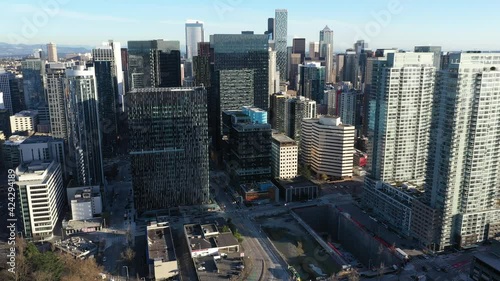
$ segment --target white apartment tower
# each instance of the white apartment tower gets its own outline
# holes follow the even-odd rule
[[[405,181],[410,181],[418,185],[423,185],[426,169],[430,124],[432,116],[432,104],[435,82],[435,68],[433,64],[433,53],[389,53],[386,60],[379,60],[374,62],[371,96],[369,98],[369,114],[368,135],[370,142],[368,149],[370,159],[368,163],[369,178],[386,182]]]
[[[63,85],[66,67],[63,63],[49,64],[45,76],[46,92],[49,110],[50,120],[51,135],[57,138],[61,138],[67,140],[67,126],[66,105],[64,96]]]
[[[57,49],[56,44],[51,42],[52,43],[48,43],[47,46],[48,62],[57,62],[58,60]]]
[[[433,224],[434,230],[430,241],[423,241],[433,245],[429,247],[440,250],[452,245],[466,246],[480,242],[490,237],[500,234],[500,203],[498,199],[500,195],[500,159],[498,155],[500,148],[500,60],[500,53],[484,53],[473,52],[450,54],[450,62],[448,67],[440,71],[434,104],[434,110],[426,184],[426,204],[434,210]],[[430,217],[424,214],[415,214],[418,219],[415,224],[416,232],[423,224],[430,226]]]
[[[302,162],[313,170],[317,174],[324,175],[334,178],[345,178],[352,177],[353,173],[353,158],[354,152],[355,130],[354,126],[342,124],[340,118],[336,116],[322,116],[318,119],[304,119],[302,122],[302,132],[301,149],[300,153]]]
[[[272,139],[272,153],[271,157],[272,165],[272,173],[274,178],[285,179],[289,179],[297,177],[298,167],[298,147],[296,142],[292,139],[282,134],[273,134]]]
[[[61,165],[55,161],[32,161],[20,165],[16,170],[16,184],[18,187],[18,194],[20,202],[19,208],[22,215],[25,237],[31,240],[40,240],[52,238],[54,229],[64,208],[64,189],[61,169]]]

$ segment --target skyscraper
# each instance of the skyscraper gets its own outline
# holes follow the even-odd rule
[[[67,141],[68,139],[66,107],[65,93],[63,89],[66,67],[62,64],[50,64],[47,66],[45,79],[46,85],[46,91],[49,109],[51,133],[54,137],[63,139]]]
[[[203,22],[196,20],[188,20],[185,25],[186,45],[186,59],[191,60],[198,54],[198,42],[204,42],[204,33]]]
[[[500,234],[500,208],[498,199],[500,180],[498,151],[500,150],[500,128],[499,124],[500,116],[498,109],[500,105],[500,53],[484,53],[472,52],[450,54],[450,65],[439,73],[437,89],[435,93],[427,174],[425,185],[425,200],[414,209],[412,229],[415,235],[432,250],[442,250],[453,245],[463,247],[477,243]]]
[[[275,12],[274,31],[275,49],[277,53],[277,67],[280,74],[280,81],[287,81],[287,66],[288,62],[287,49],[287,40],[288,32],[287,34],[288,20],[288,13],[286,9],[277,9]]]
[[[66,70],[66,77],[64,85],[64,90],[66,99],[67,117],[68,143],[69,149],[68,162],[73,176],[79,185],[99,185],[104,184],[103,162],[102,157],[101,142],[101,131],[99,119],[99,107],[95,74],[95,71],[93,67],[76,66],[71,69]]]
[[[15,113],[13,109],[12,103],[11,86],[11,81],[13,74],[3,71],[3,69],[0,69],[0,95],[4,95],[0,98],[2,99],[4,108],[8,110],[10,114],[11,115]]]
[[[334,68],[334,61],[333,57],[334,53],[333,44],[334,32],[328,26],[324,26],[326,27],[320,31],[320,40],[319,44],[320,52],[320,58],[324,59],[325,63],[325,80],[328,84],[333,82]]]
[[[271,95],[270,102],[269,118],[272,128],[280,133],[285,133],[285,120],[286,118],[285,113],[285,109],[287,98],[283,93],[275,93]]]
[[[48,56],[47,58],[48,62],[57,62],[58,60],[57,49],[56,44],[51,42],[47,44],[47,52]]]
[[[274,39],[274,25],[275,23],[274,18],[268,18],[268,27],[264,34],[268,35],[269,37],[269,41],[273,41]]]
[[[135,204],[137,210],[141,213],[148,210],[164,209],[184,205],[202,204],[208,202],[209,190],[209,179],[208,172],[209,168],[207,98],[207,94],[205,88],[147,88],[134,90],[127,94],[127,106],[130,137],[129,143]]]
[[[299,89],[298,93],[299,95],[315,101],[319,104],[323,101],[325,84],[325,67],[321,66],[317,63],[310,63],[306,65],[300,65],[299,70]]]
[[[272,48],[269,48],[269,95],[271,95],[279,91],[279,72],[277,71],[276,58],[276,51],[273,51]]]
[[[44,90],[43,77],[45,70],[45,66],[44,62],[40,59],[33,58],[29,58],[21,61],[22,73],[23,77],[24,97],[25,104],[27,109],[37,109],[41,105],[45,103],[45,97]]]
[[[370,160],[368,164],[370,178],[387,182],[400,181],[410,181],[420,185],[424,182],[427,159],[427,151],[431,118],[432,102],[435,80],[435,69],[433,65],[433,53],[389,53],[386,60],[379,60],[374,62],[373,75],[374,79],[369,104],[370,108],[369,115],[369,130],[368,134],[370,141],[369,149]]]
[[[419,53],[422,52],[430,52],[434,53],[434,66],[435,66],[437,71],[439,71],[441,68],[441,60],[442,48],[439,46],[416,46],[414,51]]]
[[[304,119],[311,119],[317,117],[317,105],[315,101],[308,99],[304,97],[300,96],[301,97],[290,98],[286,100],[285,111],[285,134],[289,137],[293,139],[299,144],[301,139],[301,131],[302,123]]]
[[[318,42],[310,42],[309,45],[309,57],[311,60],[315,60],[319,59],[319,58],[320,52],[319,54],[320,48],[320,43]]]
[[[166,41],[159,39],[161,40],[135,41],[128,41],[129,87],[130,90],[138,88],[158,87],[160,84],[160,52],[169,53],[175,50],[180,52],[180,45],[179,41]]]
[[[102,134],[102,143],[101,145],[103,158],[111,158],[116,154],[117,128],[117,102],[118,94],[116,74],[115,69],[114,54],[112,49],[106,49],[102,48],[92,50],[97,90],[97,96],[100,126]]]
[[[159,84],[158,87],[178,87],[182,86],[181,79],[182,73],[181,68],[181,64],[180,51],[176,50],[169,51],[161,51],[158,53],[159,59],[159,81],[158,79]]]
[[[292,53],[301,55],[301,62],[299,63],[303,63],[305,58],[306,48],[306,39],[304,38],[294,38],[293,41],[292,49]]]

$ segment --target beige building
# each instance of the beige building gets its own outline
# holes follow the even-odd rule
[[[272,173],[274,178],[284,179],[288,179],[293,178],[297,176],[298,150],[298,146],[296,142],[292,139],[282,134],[274,134],[272,138],[272,153],[271,157],[272,165]]]
[[[165,280],[177,276],[179,273],[179,269],[173,242],[171,230],[168,223],[158,223],[154,222],[147,226],[147,240],[148,246],[147,257],[147,261],[149,268],[150,276],[154,276],[154,280]]]
[[[334,116],[322,116],[318,119],[303,119],[302,124],[301,157],[301,161],[312,169],[312,171],[319,175],[325,175],[332,178],[348,178],[353,176],[353,161],[355,134],[355,127],[350,125],[345,125],[341,123],[340,117]]]
[[[57,50],[56,44],[51,42],[47,44],[47,48],[48,60],[50,62],[56,62],[58,61]]]
[[[34,110],[26,110],[15,114],[15,115],[10,116],[10,121],[11,129],[12,133],[19,132],[25,132],[34,133],[38,124],[38,111]]]

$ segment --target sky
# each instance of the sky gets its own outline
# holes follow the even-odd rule
[[[288,42],[290,46],[294,37],[306,38],[307,42],[319,40],[319,31],[327,25],[334,31],[334,50],[339,52],[352,47],[353,43],[360,39],[364,39],[372,49],[387,48],[413,49],[414,45],[441,45],[445,51],[476,50],[500,50],[500,18],[497,13],[500,8],[500,0],[476,0],[472,2],[463,0],[362,0],[352,1],[330,0],[302,1],[238,0],[145,0],[141,1],[123,0],[0,0],[2,10],[0,42],[32,44],[42,44],[53,42],[59,45],[74,45],[97,46],[102,42],[112,39],[126,45],[126,41],[155,39],[178,40],[184,45],[185,39],[184,23],[189,19],[204,21],[205,41],[209,41],[209,35],[219,33],[239,33],[243,30],[252,30],[256,33],[262,34],[267,28],[267,18],[274,17],[274,9],[288,9]]]

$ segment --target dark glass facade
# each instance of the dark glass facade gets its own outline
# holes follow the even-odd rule
[[[159,53],[159,87],[181,87],[181,58],[180,51],[176,50],[166,51],[167,52],[161,51]]]
[[[319,67],[312,65],[302,65],[299,70],[300,74],[299,93],[300,95],[313,100],[319,104],[320,102],[321,104],[324,97],[325,81],[325,67]]]
[[[24,93],[25,95],[24,100],[25,104],[28,109],[37,109],[39,105],[44,104],[46,100],[45,99],[43,77],[45,71],[45,67],[44,63],[39,59],[27,59],[22,61],[21,65],[22,67],[23,83]]]
[[[191,205],[207,203],[209,193],[209,173],[208,128],[207,95],[206,89],[201,88],[155,88],[135,89],[127,94],[126,99],[129,129],[129,152],[131,159],[131,168],[136,209],[141,213],[145,211],[163,209],[185,205]]]

